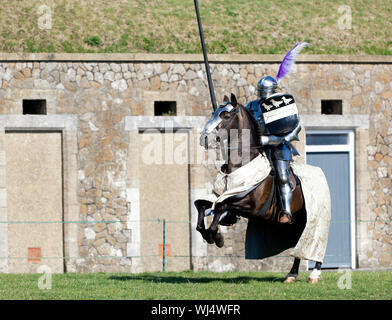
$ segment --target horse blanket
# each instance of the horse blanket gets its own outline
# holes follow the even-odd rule
[[[326,178],[322,170],[318,167],[293,162],[291,166],[301,183],[305,204],[306,213],[303,220],[295,218],[297,222],[291,225],[257,219],[249,219],[247,228],[245,246],[245,259],[261,259],[276,255],[290,248],[289,254],[297,258],[323,262],[328,240],[331,207],[330,194]],[[259,185],[268,175],[271,169],[269,161],[265,156],[260,155],[246,165],[228,175],[219,171],[214,183],[214,192],[199,199],[208,201],[212,203],[212,209],[218,203],[230,197],[237,196],[243,196]]]

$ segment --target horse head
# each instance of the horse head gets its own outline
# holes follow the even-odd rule
[[[218,147],[219,143],[224,140],[229,136],[230,130],[238,130],[238,131],[249,128],[252,142],[250,143],[255,147],[260,147],[258,136],[260,130],[263,130],[257,122],[249,110],[237,102],[236,96],[232,93],[230,99],[225,94],[223,103],[218,107],[212,115],[201,132],[200,141],[201,146],[205,147],[206,149]]]
[[[238,103],[235,95],[231,94],[230,100],[225,94],[223,104],[220,105],[214,112],[211,117],[207,122],[205,126],[201,132],[200,141],[201,146],[205,147],[206,149],[211,148],[215,148],[222,139],[222,132],[225,132],[225,134],[232,129],[238,129],[238,117],[239,109],[241,105]]]

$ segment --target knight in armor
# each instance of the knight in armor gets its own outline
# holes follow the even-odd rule
[[[260,79],[257,84],[257,93],[258,99],[252,101],[245,107],[251,110],[253,114],[260,126],[260,142],[262,146],[269,146],[271,159],[277,175],[281,200],[281,209],[278,220],[282,223],[292,223],[291,202],[293,187],[290,177],[290,164],[292,157],[299,154],[297,150],[292,146],[291,141],[298,141],[298,134],[301,129],[299,122],[298,111],[293,96],[289,94],[280,94],[276,92],[277,87],[281,79],[289,73],[296,57],[302,48],[307,46],[307,43],[300,43],[290,50],[283,60],[276,78],[269,76],[265,76]]]
[[[293,221],[291,211],[292,185],[289,172],[290,164],[293,155],[298,155],[297,151],[290,143],[290,141],[299,140],[297,136],[301,128],[296,119],[298,119],[298,114],[278,119],[279,124],[275,123],[273,128],[268,126],[269,122],[265,118],[263,113],[269,113],[279,109],[274,107],[272,103],[280,104],[284,104],[284,99],[293,101],[293,98],[286,98],[288,95],[283,96],[276,93],[277,82],[272,76],[265,76],[259,80],[257,85],[258,99],[250,102],[246,107],[250,109],[262,128],[265,129],[261,132],[260,141],[262,146],[271,146],[271,157],[277,174],[282,206],[279,217],[279,221],[283,223],[290,223]],[[267,111],[270,105],[272,110]],[[274,130],[273,134],[270,130]],[[296,122],[298,123],[293,127]]]

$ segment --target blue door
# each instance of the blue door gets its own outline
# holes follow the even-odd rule
[[[354,136],[352,132],[331,132],[325,133],[309,132],[306,136],[307,163],[321,168],[325,175],[329,186],[331,197],[331,222],[328,243],[324,260],[322,267],[327,268],[354,267],[352,258],[351,213],[351,200],[354,195],[349,194],[352,189],[350,184],[353,182],[350,175],[352,171],[350,167],[354,163],[350,157],[354,157],[352,148]],[[314,268],[314,263],[308,263],[310,268]]]

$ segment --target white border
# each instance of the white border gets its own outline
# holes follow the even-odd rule
[[[350,186],[350,224],[351,246],[351,268],[354,269],[356,268],[356,228],[355,221],[356,223],[355,196],[355,139],[354,130],[307,130],[306,134],[348,134],[348,143],[345,145],[307,145],[305,142],[305,163],[306,161],[306,154],[314,152],[349,152],[349,170],[350,178],[349,176]]]
[[[131,265],[131,272],[134,273],[142,272],[141,253],[141,239],[140,216],[140,195],[139,188],[127,188],[127,204],[128,208],[127,221],[127,229],[131,231],[131,237],[130,242],[127,242],[127,257],[133,257]]]

